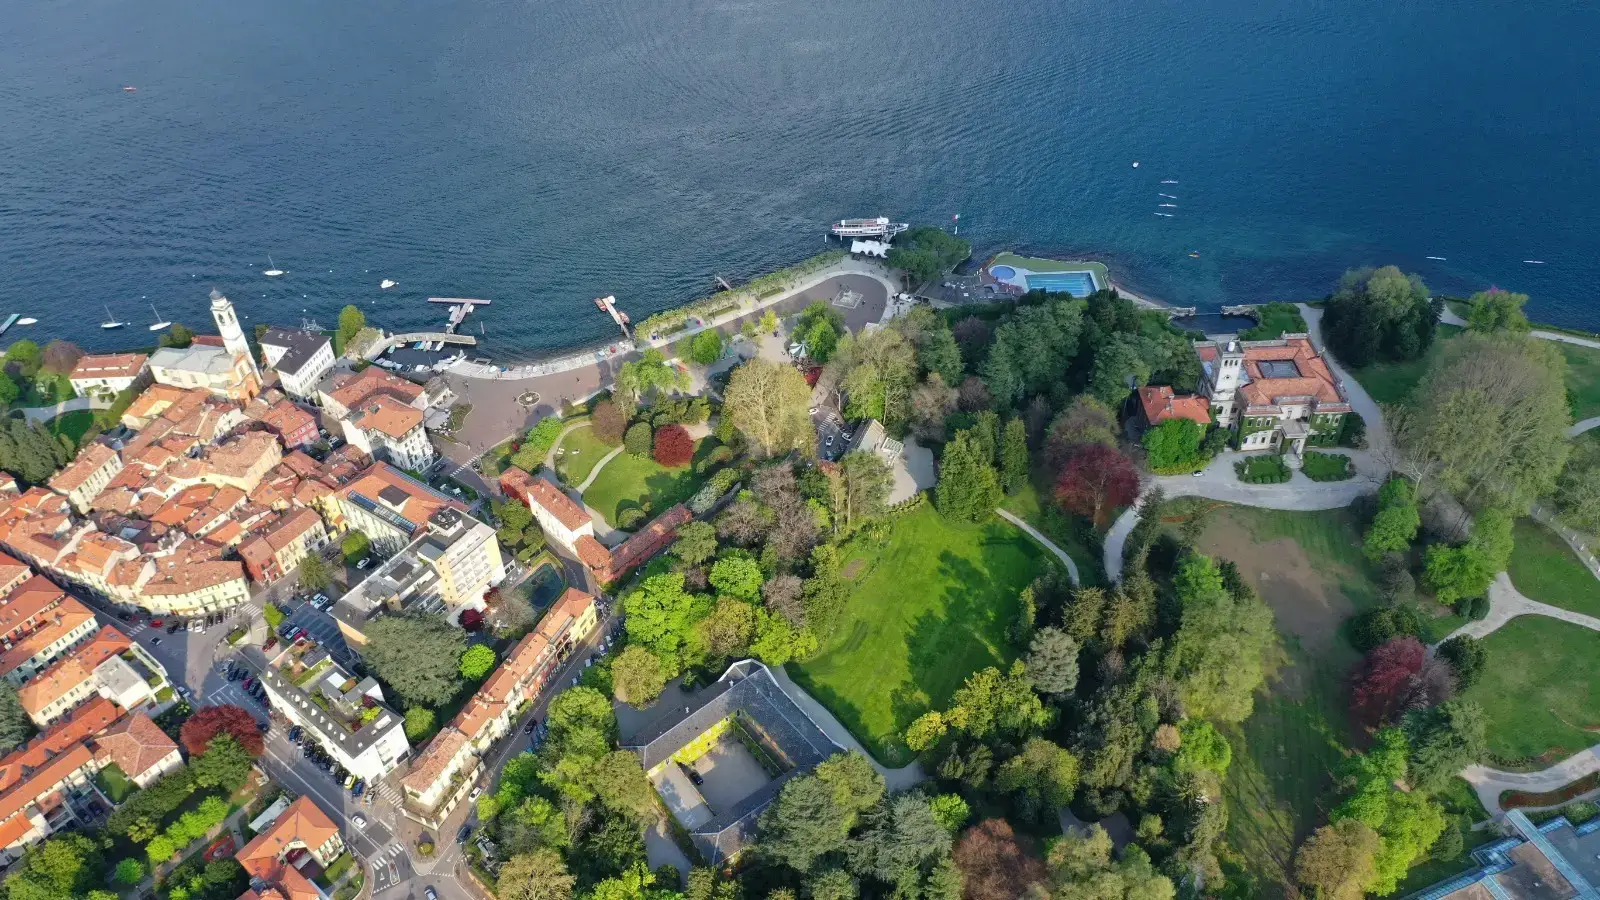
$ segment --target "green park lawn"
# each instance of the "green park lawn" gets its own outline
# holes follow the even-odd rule
[[[1423,359],[1409,362],[1376,364],[1354,371],[1354,377],[1379,403],[1394,403],[1405,399],[1420,382],[1430,363],[1446,340],[1463,333],[1458,326],[1439,325],[1439,338]],[[1578,345],[1559,343],[1558,347],[1569,364],[1566,380],[1577,420],[1600,415],[1600,350]]]
[[[49,421],[46,425],[52,434],[67,436],[76,448],[84,434],[95,424],[96,414],[91,410],[78,410],[63,414]]]
[[[584,426],[567,433],[557,448],[557,472],[567,484],[575,487],[583,482],[600,460],[614,448],[601,442],[590,427]]]
[[[648,457],[639,457],[623,452],[607,463],[590,487],[583,494],[584,503],[601,513],[612,527],[618,528],[618,514],[626,509],[641,508],[651,517],[692,496],[705,480],[704,476],[695,473],[692,465],[668,469]],[[703,440],[696,445],[696,457],[700,456]]]
[[[1464,696],[1481,704],[1487,716],[1489,750],[1501,765],[1511,765],[1526,759],[1528,768],[1543,768],[1595,743],[1594,729],[1600,725],[1600,668],[1592,664],[1600,650],[1600,634],[1578,625],[1540,616],[1516,617],[1484,639],[1489,658],[1483,676]]]
[[[1581,420],[1600,415],[1600,350],[1583,346],[1560,343],[1559,346],[1568,363],[1567,386],[1575,408],[1575,418]]]
[[[969,674],[987,666],[1006,666],[1017,654],[1006,634],[1017,615],[1019,593],[1045,568],[1047,552],[1021,531],[997,517],[976,525],[945,520],[928,504],[898,517],[882,544],[861,536],[843,551],[844,573],[853,588],[834,631],[814,658],[788,667],[795,679],[838,718],[882,764],[901,767],[912,758],[901,737],[910,722],[927,710],[944,707]]]
[[[1077,565],[1085,587],[1104,583],[1100,548],[1087,546],[1072,529],[1066,515],[1055,508],[1043,505],[1038,490],[1031,484],[1007,497],[1002,505],[1005,510],[1019,517],[1046,535],[1072,558]]]
[[[1507,569],[1512,581],[1521,593],[1535,600],[1577,612],[1600,617],[1600,582],[1580,561],[1568,545],[1550,529],[1530,519],[1520,519],[1514,527],[1515,546]]]
[[[1243,857],[1245,867],[1261,881],[1262,896],[1287,896],[1294,851],[1305,836],[1325,821],[1335,773],[1352,742],[1345,705],[1347,674],[1360,656],[1347,641],[1345,624],[1350,617],[1381,602],[1376,575],[1361,553],[1358,521],[1348,509],[1311,513],[1238,507],[1191,499],[1174,505],[1165,521],[1175,527],[1196,510],[1211,508],[1199,548],[1215,558],[1232,560],[1273,610],[1285,653],[1282,666],[1257,698],[1253,715],[1241,725],[1225,729],[1233,748],[1233,759],[1223,789],[1229,812],[1227,842]]]
[[[1414,361],[1377,363],[1361,369],[1353,370],[1353,376],[1378,403],[1394,403],[1404,400],[1420,382],[1432,360],[1437,356],[1443,342],[1463,332],[1458,326],[1440,325],[1438,331],[1439,338],[1422,358]]]

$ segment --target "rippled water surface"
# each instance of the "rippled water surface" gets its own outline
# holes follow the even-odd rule
[[[392,328],[440,322],[426,295],[488,297],[486,348],[509,358],[603,340],[615,331],[588,301],[611,292],[637,318],[705,292],[714,273],[742,279],[821,250],[827,220],[879,212],[918,222],[960,222],[979,248],[1099,255],[1128,286],[1185,306],[1321,296],[1346,266],[1396,261],[1450,293],[1494,284],[1531,293],[1535,318],[1600,329],[1596,300],[1600,58],[1593,51],[1600,6],[1575,0],[1301,0],[1172,0],[956,2],[952,0],[606,0],[313,2],[309,0],[61,0],[9,6],[0,38],[0,309],[39,316],[32,337],[65,336],[93,348],[140,340],[154,301],[163,317],[201,324],[209,286],[221,286],[253,321],[332,320],[349,301]],[[109,335],[98,328],[105,304],[137,327]],[[268,253],[288,276],[264,279]]]

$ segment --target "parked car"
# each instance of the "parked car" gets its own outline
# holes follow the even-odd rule
[[[529,721],[523,730],[523,734],[531,734],[539,727],[539,720],[535,718]]]
[[[163,638],[157,637],[151,638],[151,646],[158,646],[161,642]]]
[[[155,618],[150,621],[150,627],[162,627],[164,623],[164,619]]]
[[[425,894],[426,900],[438,900],[438,896],[435,890],[431,887],[425,887]]]
[[[361,814],[357,813],[352,815],[350,819],[352,825],[359,829],[365,828],[367,821]]]
[[[481,785],[475,786],[469,795],[469,802],[475,802],[483,794],[483,789]]]
[[[357,563],[355,567],[359,570],[365,570],[371,563],[371,556],[361,558]]]
[[[472,826],[469,824],[463,824],[458,831],[456,838],[457,844],[465,844],[472,832]]]

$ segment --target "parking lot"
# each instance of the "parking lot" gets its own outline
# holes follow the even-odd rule
[[[820,458],[830,461],[836,461],[847,452],[854,433],[835,410],[825,407],[817,407],[812,415],[818,438],[818,453]]]

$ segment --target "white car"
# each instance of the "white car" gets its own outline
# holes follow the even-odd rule
[[[366,819],[360,814],[358,813],[351,816],[350,821],[356,828],[360,829],[365,827],[367,823]]]
[[[475,786],[469,794],[469,802],[475,802],[483,794],[483,789],[481,785],[479,786]]]

